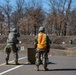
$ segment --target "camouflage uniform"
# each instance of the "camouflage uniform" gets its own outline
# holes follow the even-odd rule
[[[11,30],[8,36],[7,43],[6,53],[6,57],[5,61],[6,59],[6,64],[8,64],[9,57],[11,50],[13,53],[15,64],[18,64],[18,50],[16,46],[16,44],[20,43],[19,42],[17,38],[18,37],[20,37],[19,33],[17,33],[16,29],[12,29],[14,30]],[[14,37],[14,39],[12,40],[9,39],[12,37]],[[10,36],[11,35],[13,36]]]
[[[38,34],[37,36],[36,34],[35,39],[34,45],[36,50],[36,56],[35,54],[36,59],[36,63],[35,61],[36,66],[35,70],[37,70],[38,72],[39,68],[39,67],[41,59],[42,57],[42,63],[45,71],[46,69],[47,71],[47,57],[48,49],[47,48],[50,47],[49,40],[50,40],[48,36],[46,36],[47,38],[46,37],[47,45],[46,49],[45,47],[44,49],[41,49],[37,48],[38,40]],[[40,31],[40,30],[38,31],[44,33],[44,31]]]

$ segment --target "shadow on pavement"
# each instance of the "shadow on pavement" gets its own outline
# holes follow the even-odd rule
[[[47,71],[76,71],[76,68],[64,68],[62,69],[50,69]]]
[[[50,62],[47,64],[55,64],[57,63]]]

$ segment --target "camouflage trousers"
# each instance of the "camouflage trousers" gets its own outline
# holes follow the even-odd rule
[[[18,50],[16,50],[16,46],[7,46],[5,53],[6,51],[6,59],[5,57],[6,61],[7,62],[8,62],[10,53],[11,53],[12,50],[13,54],[13,55],[15,63],[19,62],[18,61]]]
[[[35,61],[36,66],[39,66],[42,60],[42,62],[43,66],[47,66],[47,53],[44,51],[37,51],[35,56],[36,58],[36,63]]]

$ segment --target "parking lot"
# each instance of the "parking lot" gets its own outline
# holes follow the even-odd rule
[[[49,56],[49,62],[50,62],[48,66],[49,70],[47,71],[43,71],[43,67],[41,64],[39,68],[41,69],[38,71],[34,71],[35,64],[27,64],[27,55],[22,53],[19,53],[19,61],[20,65],[16,65],[14,64],[13,55],[11,54],[10,56],[9,65],[5,65],[5,53],[1,52],[0,53],[0,75],[75,75],[76,73],[76,57],[71,56],[73,57],[69,56]]]

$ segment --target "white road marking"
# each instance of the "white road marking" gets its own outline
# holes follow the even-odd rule
[[[23,57],[18,59],[19,60],[26,58],[28,57]],[[0,65],[1,66],[7,64],[5,63],[1,64]],[[14,60],[10,61],[8,62],[11,63],[14,61]]]
[[[24,65],[20,65],[18,66],[17,66],[13,68],[7,70],[0,73],[0,75],[2,75],[13,70],[18,68]],[[28,57],[21,57],[23,58],[19,58],[19,60],[20,60]],[[14,61],[13,59],[11,62],[10,60],[10,63]],[[4,63],[0,65],[5,65],[5,63]]]
[[[2,75],[13,70],[23,66],[24,65],[21,65],[17,66],[13,68],[7,70],[0,73],[0,75]],[[19,60],[26,58],[28,57],[21,57],[23,58],[19,58]],[[14,61],[13,59],[12,61],[8,62],[10,63]],[[0,65],[5,65],[5,63],[4,63]],[[50,56],[49,55],[49,57],[50,57]]]
[[[13,68],[12,68],[0,73],[0,75],[2,75],[13,70],[18,68],[24,65],[19,65],[21,66],[17,66]]]

